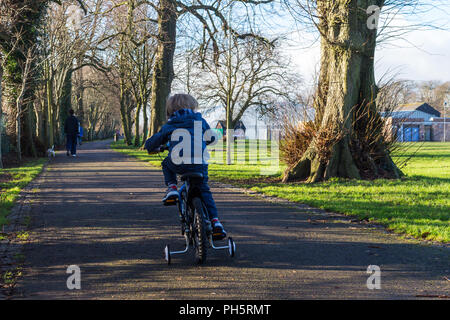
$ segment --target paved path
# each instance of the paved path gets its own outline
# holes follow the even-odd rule
[[[450,276],[450,254],[448,248],[416,244],[389,234],[352,223],[338,215],[316,214],[308,210],[298,210],[245,195],[235,190],[215,187],[213,189],[223,223],[236,241],[237,255],[233,260],[224,252],[211,252],[205,266],[194,265],[190,255],[174,258],[173,265],[167,266],[163,257],[163,247],[169,242],[173,249],[182,248],[184,240],[179,233],[176,209],[161,206],[164,187],[160,170],[109,149],[109,142],[92,142],[81,147],[78,158],[68,158],[60,151],[40,179],[40,188],[32,205],[31,242],[25,246],[25,266],[14,297],[30,299],[284,299],[331,298],[394,298],[409,299],[421,295],[449,295],[450,282],[443,277]],[[78,265],[81,269],[81,290],[68,290],[66,285],[68,265]],[[369,290],[365,284],[369,275],[365,272],[370,264],[381,267],[381,290]]]

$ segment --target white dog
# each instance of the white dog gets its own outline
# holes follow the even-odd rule
[[[51,157],[55,157],[56,155],[56,154],[54,150],[54,144],[51,149],[50,147],[47,151],[47,154],[49,158]]]

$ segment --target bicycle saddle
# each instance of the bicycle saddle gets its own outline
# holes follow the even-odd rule
[[[189,179],[203,179],[203,174],[201,173],[194,172],[190,173],[186,173],[182,175],[181,176],[181,181],[185,181]]]

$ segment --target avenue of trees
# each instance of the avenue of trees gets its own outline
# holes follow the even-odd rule
[[[100,138],[111,135],[119,124],[115,109],[114,80],[106,72],[112,69],[111,62],[101,56],[106,54],[101,42],[106,36],[104,26],[98,15],[88,12],[83,2],[73,1],[20,1],[6,0],[0,2],[0,39],[2,80],[1,113],[4,132],[8,138],[8,142],[15,151],[19,160],[24,156],[30,157],[42,156],[49,147],[64,145],[64,122],[71,108],[75,110],[88,139]],[[98,10],[98,2],[93,8]]]
[[[402,36],[402,32],[389,27],[390,16],[402,12],[411,15],[420,15],[420,1],[414,0],[277,0],[77,0],[2,0],[0,6],[0,76],[2,87],[0,94],[0,114],[4,130],[19,157],[41,155],[50,146],[64,144],[63,123],[69,109],[74,108],[89,139],[103,138],[111,135],[118,128],[124,133],[126,143],[139,147],[147,137],[157,132],[166,121],[165,101],[174,88],[193,94],[208,109],[223,108],[226,112],[227,128],[231,128],[252,108],[279,118],[285,105],[305,105],[314,108],[314,119],[300,126],[302,140],[284,175],[283,181],[304,180],[314,182],[337,177],[363,179],[380,177],[399,178],[403,174],[392,161],[390,153],[391,142],[385,135],[384,120],[380,115],[384,99],[377,98],[382,90],[395,90],[398,102],[407,102],[419,97],[439,104],[449,89],[448,83],[389,82],[389,86],[375,83],[375,51],[380,42]],[[260,25],[262,21],[268,22],[277,10],[287,11],[296,23],[292,27],[301,26],[317,35],[321,46],[320,61],[315,90],[306,97],[302,93],[301,76],[293,73],[280,48],[283,36],[269,36]],[[378,25],[378,10],[386,13],[387,17]],[[295,139],[289,139],[284,132],[286,142],[295,143]]]

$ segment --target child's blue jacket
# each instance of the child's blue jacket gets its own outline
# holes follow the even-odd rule
[[[202,155],[205,154],[206,145],[214,141],[214,137],[209,136],[208,139],[213,139],[210,141],[205,141],[204,136],[206,131],[210,130],[210,127],[206,121],[202,117],[201,113],[195,112],[189,109],[181,109],[176,112],[170,118],[166,124],[162,126],[161,130],[148,139],[146,140],[145,147],[148,151],[152,151],[169,142],[169,152],[168,156],[171,160],[172,151],[177,144],[183,141],[184,137],[180,138],[176,141],[171,141],[171,137],[173,132],[178,129],[185,129],[184,133],[189,133],[190,144],[191,148],[191,164],[206,164],[206,159],[202,159],[201,163],[195,162],[194,158],[197,154],[193,151],[200,149],[198,145],[196,149],[194,141],[194,125],[196,125],[199,129],[201,125],[201,137],[196,137],[195,142],[197,143],[201,143],[201,150]],[[181,157],[183,155],[183,151],[180,154]],[[199,133],[198,128],[196,133]]]

